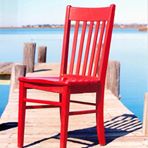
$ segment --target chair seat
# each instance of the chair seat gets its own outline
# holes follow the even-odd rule
[[[57,85],[55,86],[59,85],[61,86],[68,85],[66,86],[81,85],[89,85],[93,84],[94,86],[94,84],[99,85],[100,82],[98,81],[100,80],[94,77],[85,76],[69,75],[63,75],[65,76],[47,77],[23,77],[19,78],[19,82],[20,81],[28,83],[38,84],[38,83],[42,84]]]

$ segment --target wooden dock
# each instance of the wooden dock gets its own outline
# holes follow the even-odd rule
[[[109,90],[106,90],[105,95],[105,122],[107,145],[103,147],[112,148],[148,148],[148,137],[143,135],[142,127],[142,123],[120,102],[118,98],[113,95]],[[26,119],[25,144],[25,148],[59,148],[59,134],[60,128],[59,113],[59,109],[54,108],[52,109],[47,109],[27,110]],[[95,114],[89,114],[87,115],[71,116],[69,124],[68,143],[67,148],[77,148],[100,147],[98,143],[97,138],[95,123]],[[9,102],[0,120],[0,148],[17,148],[17,126],[18,104],[18,89],[16,89],[10,94]],[[30,73],[26,75],[34,76],[39,75],[45,76],[48,75],[55,75],[59,68],[57,64],[48,65],[40,64],[37,68],[34,73]],[[49,98],[56,99],[58,94],[44,92],[42,91],[30,90],[29,93],[30,96],[36,98],[36,97],[41,98],[44,96],[44,98]],[[72,95],[73,99],[81,98],[87,100],[95,101],[94,94],[84,94],[82,95]],[[79,105],[71,104],[71,109],[75,110],[79,108]]]

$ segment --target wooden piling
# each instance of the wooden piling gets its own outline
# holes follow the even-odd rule
[[[35,57],[36,44],[34,43],[24,43],[24,49],[23,60],[23,64],[26,65],[26,72],[28,73],[29,72],[33,72],[34,71]]]
[[[46,63],[46,59],[47,51],[47,47],[45,46],[40,46],[38,49],[38,63]]]
[[[20,64],[14,64],[12,68],[11,75],[10,86],[10,90],[9,97],[10,97],[13,91],[18,88],[18,82],[19,84],[18,78],[22,76],[25,76],[26,74],[26,65]]]
[[[110,90],[113,94],[119,98],[120,92],[120,63],[117,61],[109,61],[107,70],[106,83],[106,88]]]
[[[144,100],[144,108],[143,121],[143,132],[145,136],[148,136],[148,93],[145,93]]]

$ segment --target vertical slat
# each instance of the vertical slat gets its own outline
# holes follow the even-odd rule
[[[82,32],[80,41],[80,45],[79,50],[77,62],[76,73],[77,74],[79,74],[81,61],[82,57],[82,54],[84,42],[85,35],[87,23],[85,20],[83,23],[82,30]]]
[[[73,72],[74,63],[75,59],[76,50],[77,42],[78,35],[79,25],[79,21],[76,21],[74,32],[74,36],[73,41],[72,50],[70,63],[69,74],[72,74]]]
[[[67,6],[66,11],[65,22],[64,31],[63,44],[62,49],[62,53],[61,64],[60,75],[66,74],[67,72],[67,68],[68,54],[69,43],[70,31],[70,27],[71,21],[69,19],[70,12],[71,6]]]
[[[91,55],[90,60],[88,72],[88,76],[92,75],[91,74],[92,69],[93,65],[93,63],[95,52],[97,40],[98,34],[100,23],[101,22],[97,22],[96,25],[95,30],[93,43]]]
[[[105,27],[105,21],[103,21],[101,25],[101,29],[98,43],[97,50],[95,57],[95,60],[94,65],[95,63],[94,67],[93,76],[96,76],[97,70],[98,70],[99,62],[100,55],[101,51],[103,38]]]
[[[110,14],[109,18],[107,22],[106,28],[105,32],[106,31],[104,39],[104,44],[103,48],[106,50],[101,53],[103,57],[103,58],[100,62],[99,73],[98,77],[102,82],[104,81],[105,83],[105,79],[107,67],[109,54],[111,41],[112,35],[113,26],[115,11],[115,5],[111,5],[110,8]]]
[[[82,73],[82,75],[85,75],[86,71],[88,58],[90,46],[92,34],[94,22],[90,22],[89,30],[88,35],[86,49],[84,59],[84,63]]]

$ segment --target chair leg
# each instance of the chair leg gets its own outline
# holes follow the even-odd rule
[[[68,91],[68,88],[65,92],[67,93],[62,94],[62,98],[60,99],[62,99],[61,114],[61,126],[60,141],[60,148],[66,148],[67,143],[68,129],[69,114],[70,99],[70,95]]]
[[[24,89],[23,85],[24,84],[20,82],[20,86],[19,99],[19,106],[18,121],[18,148],[23,148],[24,139],[24,135],[25,121],[25,115],[26,111],[25,110],[26,106],[26,102],[23,101],[23,98],[26,97],[26,89]]]
[[[104,121],[104,105],[103,107],[104,103],[104,91],[100,92],[99,90],[96,94],[96,120],[97,128],[98,140],[100,145],[105,145],[106,143],[105,136]]]
[[[62,112],[61,114],[62,110],[60,106],[59,110],[60,114],[60,122],[62,119],[62,114],[61,116]],[[59,94],[59,102],[62,102],[62,94]]]

